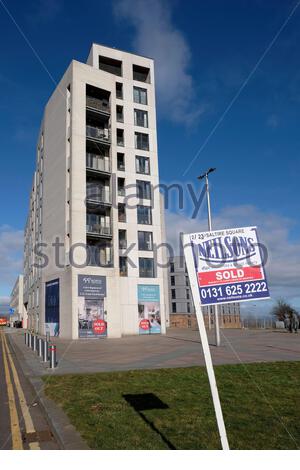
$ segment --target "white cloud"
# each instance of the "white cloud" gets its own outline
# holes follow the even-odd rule
[[[191,50],[184,36],[172,22],[171,5],[167,0],[117,0],[114,4],[114,11],[117,18],[128,20],[135,27],[135,33],[133,44],[136,53],[155,58],[156,86],[162,113],[167,117],[178,123],[193,124],[205,110],[206,105],[196,105],[195,88],[189,69],[191,62]]]
[[[251,205],[240,205],[242,206],[229,207],[225,208],[213,218],[213,228],[218,229],[245,226],[257,225],[260,240],[266,247],[268,251],[268,258],[266,269],[272,299],[283,297],[294,303],[295,306],[300,307],[300,300],[299,296],[300,288],[300,240],[291,241],[290,236],[290,231],[294,224],[293,220],[273,213],[267,213]],[[179,235],[181,231],[186,233],[207,230],[207,220],[202,218],[201,220],[193,219],[186,216],[166,211],[166,217],[167,237],[168,241],[176,253],[179,254]]]
[[[0,228],[0,280],[1,290],[6,289],[11,289],[13,286],[18,274],[22,273],[23,269],[23,231],[14,229],[7,225],[2,225]],[[6,292],[7,295],[9,292]]]

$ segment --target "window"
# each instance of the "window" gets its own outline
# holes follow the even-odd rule
[[[174,262],[170,262],[170,272],[173,273],[174,273]]]
[[[99,56],[99,69],[104,71],[118,76],[122,76],[122,62],[118,60],[102,56]]]
[[[125,230],[121,229],[123,230],[119,230],[119,249],[126,249],[127,247],[127,235],[126,230]]]
[[[151,199],[151,184],[149,181],[137,180],[136,182],[137,196],[138,198],[143,199]]]
[[[153,249],[153,236],[152,232],[142,231],[138,231],[138,249],[144,251],[152,251]]]
[[[123,107],[124,106],[118,105],[116,107],[116,116],[117,122],[124,122]],[[147,127],[149,126],[144,126]]]
[[[190,313],[191,309],[190,308],[190,304],[191,303],[187,302],[187,312]]]
[[[187,276],[186,279],[186,286],[189,287],[189,280]]]
[[[119,99],[123,99],[123,84],[118,82],[116,82],[116,98]]]
[[[120,146],[124,146],[124,129],[117,129],[117,145]]]
[[[148,112],[146,111],[135,109],[134,110],[134,123],[136,126],[147,127],[148,127]]]
[[[140,156],[136,156],[136,172],[141,174],[145,174],[149,175],[150,173],[150,161],[148,157]]]
[[[154,268],[154,259],[152,258],[139,258],[139,276],[145,278],[151,278],[155,277]]]
[[[176,304],[174,301],[172,304],[172,313],[176,313]]]
[[[120,276],[125,277],[127,277],[128,273],[127,265],[128,265],[127,261],[127,257],[121,256],[119,258],[119,268]]]
[[[171,295],[172,299],[176,299],[176,290],[174,289],[171,290]]]
[[[133,80],[135,80],[143,82],[150,83],[150,69],[148,68],[136,65],[133,65]]]
[[[173,276],[171,276],[171,286],[175,286],[175,277]]]
[[[147,134],[136,132],[135,133],[135,148],[138,149],[146,151],[150,150],[149,149],[149,135]]]
[[[189,301],[190,297],[190,294],[189,289],[186,289],[186,297]]]
[[[125,178],[118,178],[118,196],[125,196]]]
[[[140,104],[147,105],[147,90],[139,87],[133,87],[133,94],[134,102]]]
[[[124,153],[117,153],[117,169],[120,171],[125,171],[125,157]]]
[[[147,206],[139,205],[137,207],[137,222],[138,224],[142,224],[151,225],[152,223],[152,212],[151,207]]]
[[[126,222],[126,208],[124,203],[118,203],[118,221],[124,223]]]

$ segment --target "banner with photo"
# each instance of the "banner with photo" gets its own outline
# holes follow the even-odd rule
[[[142,285],[138,285],[138,310],[139,332],[141,334],[157,334],[161,333],[161,327],[160,304],[160,290],[159,285],[151,285],[146,284]]]
[[[79,338],[98,338],[107,336],[107,315],[104,309],[104,298],[106,295],[106,280],[105,276],[90,275],[78,275],[78,318]]]

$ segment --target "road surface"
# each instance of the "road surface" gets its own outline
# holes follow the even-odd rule
[[[0,326],[0,450],[52,450],[60,448],[51,431],[45,417],[32,388],[19,366],[14,353],[11,348],[5,334],[5,330]]]

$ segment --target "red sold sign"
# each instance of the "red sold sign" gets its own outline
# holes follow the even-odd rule
[[[150,326],[150,323],[148,319],[143,319],[140,321],[140,325],[139,325],[141,329],[145,330],[149,330]]]
[[[205,272],[198,273],[198,282],[201,287],[211,285],[216,285],[221,284],[238,282],[245,281],[250,281],[263,279],[262,271],[260,266],[251,266],[253,267],[232,268],[220,270]]]
[[[106,324],[104,320],[103,320],[100,319],[93,322],[93,328],[94,334],[104,334],[106,331]]]

